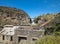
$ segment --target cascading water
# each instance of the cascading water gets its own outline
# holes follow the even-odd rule
[[[36,22],[35,24],[34,19],[32,19],[32,25],[36,25]]]

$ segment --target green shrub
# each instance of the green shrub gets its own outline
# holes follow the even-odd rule
[[[42,38],[38,40],[37,40],[36,44],[60,44],[60,36],[46,36]]]
[[[56,35],[60,36],[60,32],[55,32],[55,36]]]

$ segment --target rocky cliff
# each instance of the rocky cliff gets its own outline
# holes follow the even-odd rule
[[[13,25],[17,25],[30,24],[31,22],[31,20],[27,13],[20,9],[13,8],[9,7],[6,7],[0,6],[0,25],[7,25],[5,24]]]

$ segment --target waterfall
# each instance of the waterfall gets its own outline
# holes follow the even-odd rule
[[[34,19],[32,19],[32,25],[36,25],[36,22],[35,24]]]

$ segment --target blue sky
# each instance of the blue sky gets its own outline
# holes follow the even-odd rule
[[[0,0],[0,6],[5,6],[12,7],[24,10],[27,14],[28,12],[28,15],[32,18],[33,18],[42,14],[51,13],[56,13],[60,12],[60,0]]]

